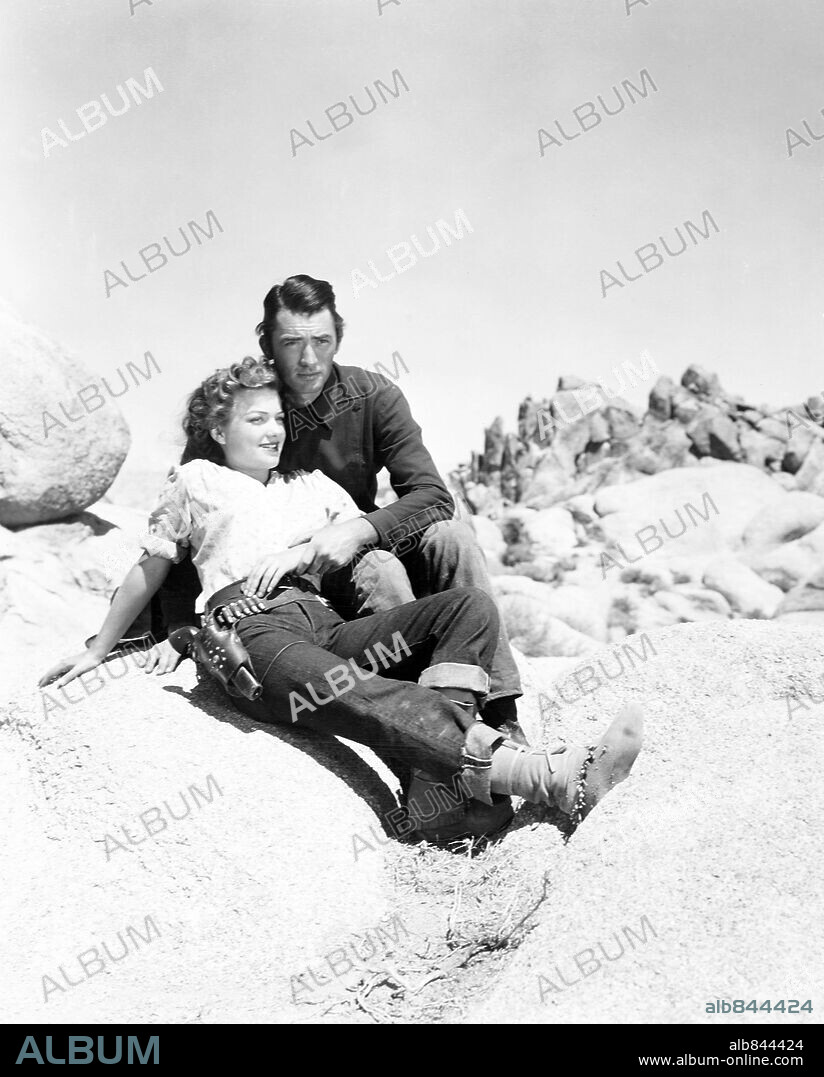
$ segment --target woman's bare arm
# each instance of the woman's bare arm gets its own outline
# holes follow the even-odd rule
[[[160,587],[168,572],[172,562],[168,559],[153,555],[146,555],[132,567],[117,592],[101,628],[90,647],[80,654],[62,659],[48,670],[37,683],[42,687],[59,677],[56,687],[61,687],[100,664],[106,656],[120,640],[126,630]]]

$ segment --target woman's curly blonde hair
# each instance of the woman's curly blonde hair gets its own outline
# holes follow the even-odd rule
[[[222,447],[211,437],[211,430],[224,425],[231,415],[235,396],[240,389],[270,387],[280,392],[281,388],[279,380],[273,369],[262,360],[247,356],[243,359],[217,371],[209,377],[189,396],[186,413],[181,423],[186,437],[186,444],[181,461],[181,465],[193,459],[206,459],[221,464],[225,462]]]

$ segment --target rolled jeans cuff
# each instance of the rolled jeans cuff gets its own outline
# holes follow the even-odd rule
[[[443,662],[431,666],[422,672],[418,682],[421,686],[429,688],[457,688],[469,690],[484,696],[488,693],[489,685],[489,676],[479,665],[449,662]]]
[[[492,805],[491,784],[492,750],[505,739],[503,734],[476,720],[467,732],[462,754],[462,768],[461,773],[464,785],[472,797],[488,804]]]

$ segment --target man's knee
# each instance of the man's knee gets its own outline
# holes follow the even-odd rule
[[[469,524],[460,520],[446,520],[433,523],[424,531],[421,537],[421,548],[437,548],[446,552],[459,553],[467,549],[479,548],[474,530]]]
[[[362,554],[352,573],[352,579],[360,604],[373,612],[384,611],[414,600],[415,596],[405,567],[397,557],[385,550],[373,550]]]
[[[461,586],[446,593],[456,596],[456,605],[467,609],[474,615],[484,619],[491,629],[497,634],[499,615],[495,601],[489,594],[480,587],[472,586]]]
[[[462,586],[469,587],[478,587],[488,592],[491,588],[485,556],[478,542],[473,528],[465,522],[458,520],[436,522],[425,531],[418,553],[418,560],[414,571],[425,580],[425,593]]]

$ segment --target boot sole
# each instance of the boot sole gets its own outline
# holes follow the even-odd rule
[[[642,746],[644,718],[642,708],[637,704],[629,704],[619,712],[593,751],[593,761],[587,766],[580,789],[582,795],[578,797],[575,812],[579,821],[584,819],[612,788],[627,778]]]

